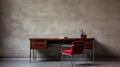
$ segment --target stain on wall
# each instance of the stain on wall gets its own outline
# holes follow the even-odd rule
[[[0,3],[0,51],[0,57],[7,57],[20,58],[29,57],[29,46],[30,48],[29,38],[35,37],[39,38],[40,37],[46,37],[44,38],[66,36],[70,38],[79,37],[80,37],[80,29],[84,29],[88,36],[87,37],[91,38],[95,38],[96,41],[95,46],[95,56],[98,57],[120,57],[120,52],[119,54],[120,48],[120,35],[119,37],[120,32],[119,27],[120,29],[119,23],[120,25],[120,1],[118,0],[1,0]],[[43,57],[43,52],[47,54],[48,53],[49,53],[48,57],[49,56],[53,57],[58,56],[53,54],[52,50],[57,50],[56,48],[52,49],[52,46],[49,51],[46,50],[42,52],[38,52],[41,58]]]

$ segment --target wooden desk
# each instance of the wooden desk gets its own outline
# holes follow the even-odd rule
[[[30,63],[31,61],[31,50],[33,50],[33,59],[34,57],[34,49],[40,49],[38,50],[43,49],[47,49],[48,47],[47,48],[48,44],[57,44],[59,43],[62,44],[66,44],[71,43],[76,40],[84,40],[80,38],[63,38],[65,39],[57,38],[31,38],[29,39],[30,41]],[[86,38],[88,39],[84,39],[85,43],[85,44],[84,48],[87,49],[92,49],[93,59],[94,62],[94,38]]]

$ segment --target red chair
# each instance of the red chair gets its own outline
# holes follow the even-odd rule
[[[68,50],[62,48],[61,51],[62,55],[61,53],[61,67],[62,67],[63,55],[67,55],[71,57],[71,61],[72,67],[73,67],[73,61],[74,55],[83,53],[84,45],[84,41],[74,41],[73,40],[72,45],[67,46],[69,45],[62,45],[62,47],[70,47],[70,49],[66,49]]]

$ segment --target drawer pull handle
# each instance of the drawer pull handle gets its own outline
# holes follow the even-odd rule
[[[37,46],[45,46],[43,45],[34,45]]]

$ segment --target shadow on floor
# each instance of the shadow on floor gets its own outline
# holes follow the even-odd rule
[[[84,63],[82,64],[75,64],[75,66],[100,66],[104,64],[100,64],[94,63],[95,64],[90,63],[86,63],[88,64]]]

